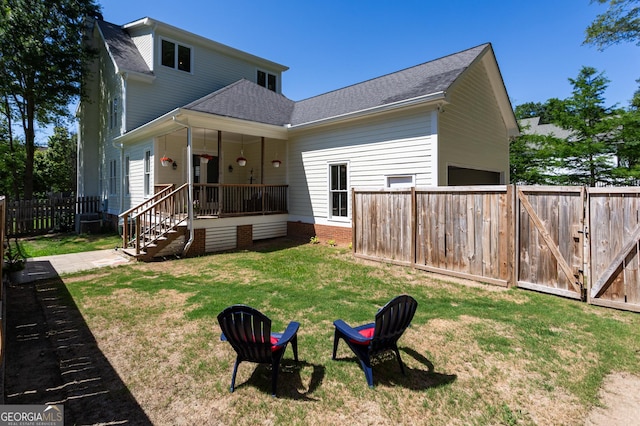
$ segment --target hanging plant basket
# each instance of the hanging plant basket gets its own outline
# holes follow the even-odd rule
[[[168,167],[172,165],[173,161],[171,158],[165,156],[160,159],[160,160],[163,167]]]
[[[214,157],[210,155],[206,154],[201,154],[200,157],[201,163],[206,164],[208,163],[208,161],[212,160]]]
[[[236,161],[238,164],[238,165],[242,167],[246,165],[247,161],[247,159],[245,157],[241,156],[237,158]]]
[[[280,167],[281,163],[282,163],[281,161],[276,159],[277,160],[272,160],[272,164],[274,168],[276,168]]]

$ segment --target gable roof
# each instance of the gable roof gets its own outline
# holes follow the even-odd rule
[[[127,32],[120,26],[101,20],[97,20],[97,26],[105,42],[106,48],[113,60],[118,72],[132,72],[153,77],[153,73],[150,69],[136,46]]]
[[[291,120],[293,126],[340,116],[418,98],[439,95],[443,97],[454,82],[484,51],[490,48],[490,44],[484,44],[473,48],[412,67],[327,93],[297,102]]]
[[[186,105],[181,109],[203,112],[216,115],[235,118],[273,125],[284,126],[290,123],[291,116],[295,103],[284,96],[244,79],[242,79],[234,83]]]

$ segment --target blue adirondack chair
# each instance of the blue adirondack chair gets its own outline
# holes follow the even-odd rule
[[[235,382],[238,366],[243,361],[272,364],[272,396],[276,395],[277,382],[279,366],[288,344],[291,343],[295,361],[298,361],[297,333],[300,323],[291,321],[283,333],[271,333],[271,320],[259,311],[248,306],[242,305],[233,305],[222,311],[217,317],[218,321],[223,333],[221,339],[229,342],[237,354],[232,376],[230,391],[233,392],[235,388]]]
[[[351,327],[341,319],[334,321],[335,330],[332,360],[336,358],[339,339],[343,339],[358,358],[365,374],[369,387],[374,388],[371,362],[372,356],[388,351],[394,351],[400,366],[401,372],[405,374],[404,368],[397,345],[397,342],[411,322],[417,308],[417,302],[412,296],[402,295],[394,298],[378,311],[375,317],[375,322],[355,327]]]

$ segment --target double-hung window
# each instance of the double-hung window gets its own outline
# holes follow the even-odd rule
[[[109,128],[112,129],[116,128],[118,124],[118,99],[119,98],[115,97],[109,101],[109,115],[108,119],[109,123]]]
[[[161,64],[168,67],[187,72],[191,72],[191,48],[168,40],[163,39],[161,42]]]
[[[144,161],[144,196],[147,197],[151,195],[151,152],[146,150]]]
[[[117,186],[117,164],[116,160],[111,160],[110,162],[109,177],[109,193],[110,195],[114,195],[116,194]]]
[[[347,163],[342,163],[340,164],[333,164],[329,165],[329,192],[330,214],[332,218],[347,218],[349,214],[348,207],[348,167]]]
[[[130,157],[126,155],[125,159],[124,170],[124,194],[126,195],[130,195],[130,182],[129,178],[130,170]]]

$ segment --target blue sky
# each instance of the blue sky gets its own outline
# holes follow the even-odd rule
[[[593,66],[611,81],[605,95],[607,107],[616,104],[626,107],[638,85],[635,80],[640,78],[640,48],[631,43],[611,47],[602,52],[593,47],[582,45],[585,28],[605,7],[586,0],[540,0],[536,1],[504,0],[465,1],[461,0],[434,1],[420,0],[391,1],[375,0],[296,0],[270,1],[238,0],[232,1],[104,0],[102,4],[104,19],[117,24],[124,24],[147,16],[290,67],[283,75],[283,93],[292,100],[299,100],[402,69],[488,42],[492,43],[513,106],[527,102],[543,102],[552,97],[564,99],[572,94],[568,78],[575,78],[583,65]]]

